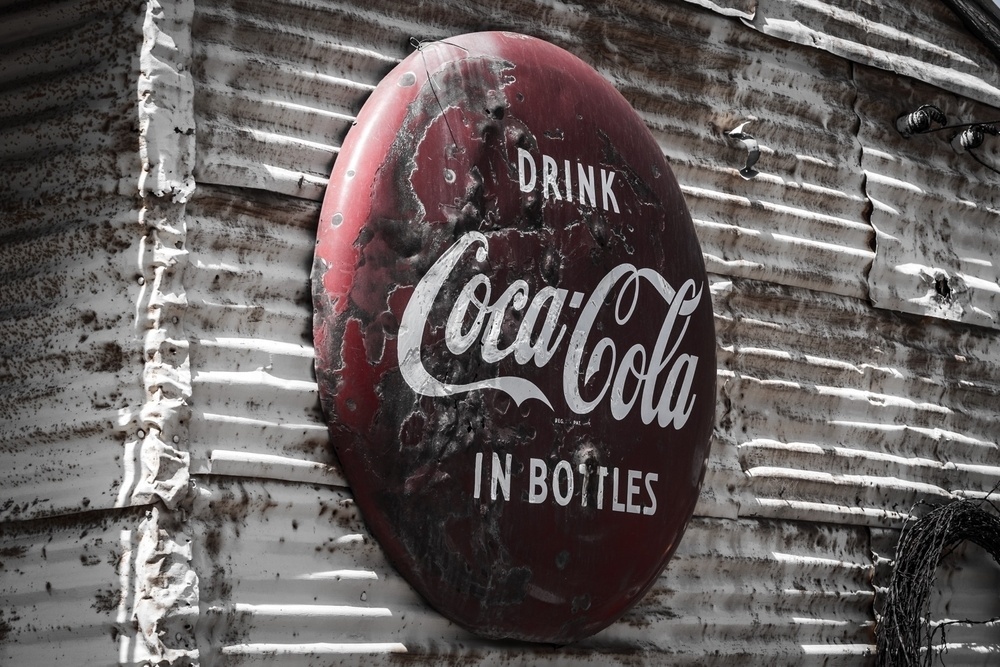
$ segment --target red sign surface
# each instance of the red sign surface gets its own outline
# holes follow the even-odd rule
[[[340,151],[322,209],[313,278],[317,372],[333,443],[368,525],[402,575],[441,613],[482,636],[565,643],[590,635],[620,617],[652,585],[675,549],[693,510],[706,464],[715,403],[715,338],[709,289],[699,246],[679,187],[651,133],[622,96],[593,69],[560,48],[536,39],[508,33],[478,33],[424,45],[390,73],[372,94]]]

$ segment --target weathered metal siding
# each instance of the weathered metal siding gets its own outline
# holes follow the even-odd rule
[[[878,235],[876,259],[870,277],[870,298],[880,308],[927,315],[996,328],[999,316],[1000,270],[993,259],[997,253],[992,235],[983,233],[998,216],[995,174],[968,154],[958,153],[948,143],[957,130],[903,140],[890,120],[930,103],[943,108],[952,124],[995,121],[1000,103],[1000,65],[985,45],[971,36],[961,21],[944,3],[854,3],[847,9],[828,3],[759,1],[750,25],[767,34],[801,44],[812,45],[861,65],[854,76],[859,92],[857,112],[863,122],[858,135],[864,148],[863,169],[872,206],[871,223]],[[996,168],[996,146],[988,144],[974,153]],[[884,69],[904,76],[887,77]]]
[[[1,664],[116,664],[121,590],[119,575],[122,530],[134,526],[141,516],[115,510],[123,476],[123,442],[136,425],[127,415],[143,402],[137,369],[141,368],[142,346],[133,329],[138,292],[139,212],[133,195],[139,166],[134,86],[130,86],[139,37],[137,8],[118,2],[93,0],[76,2],[1,3],[0,10],[0,337],[0,651]]]
[[[887,91],[887,98],[870,92],[859,107],[865,143],[863,166],[873,207],[872,224],[877,233],[877,253],[871,276],[871,298],[877,307],[959,321],[995,329],[1000,328],[1000,267],[995,259],[1000,255],[1000,243],[992,232],[1000,218],[1000,193],[995,185],[996,173],[975,160],[969,152],[959,153],[949,143],[954,131],[935,132],[903,139],[893,126],[878,122],[880,118],[909,111],[891,100],[905,99],[922,100],[942,107],[953,123],[991,120],[997,116],[996,109],[942,92],[913,80],[880,81],[872,70],[858,69],[858,83],[867,90]],[[994,145],[987,144],[974,152],[982,160],[996,167],[998,153]]]
[[[3,186],[23,180],[5,207],[3,254],[19,261],[2,299],[5,332],[2,442],[10,461],[4,497],[1,657],[12,662],[55,662],[62,651],[89,664],[198,661],[202,665],[380,663],[403,651],[414,661],[859,664],[873,650],[874,607],[900,527],[916,501],[982,495],[1000,482],[996,404],[1000,383],[988,228],[996,210],[993,175],[931,136],[903,140],[894,133],[895,116],[936,99],[955,118],[996,112],[997,66],[942,5],[931,0],[870,4],[750,1],[630,1],[610,8],[527,2],[399,4],[282,0],[150,3],[135,15],[98,3],[52,5],[51,14],[15,14],[4,39],[19,49],[0,58]],[[419,41],[484,29],[511,29],[549,39],[591,63],[624,93],[661,141],[691,208],[711,276],[719,346],[718,421],[702,498],[677,554],[651,593],[617,624],[574,647],[517,646],[475,639],[430,610],[391,567],[366,530],[328,445],[313,378],[308,276],[319,204],[337,149],[370,90]],[[974,554],[943,573],[936,610],[995,614],[995,601],[973,595],[1000,574],[989,558]],[[89,508],[149,504],[149,513],[109,512],[96,529],[32,523],[25,518],[80,510],[86,496]],[[973,288],[956,307],[935,299],[910,265],[959,277]],[[956,659],[989,662],[990,627],[955,629]],[[725,134],[743,123],[762,148],[755,179],[740,178],[747,150]],[[52,538],[64,563],[79,558],[83,573],[37,562],[38,535]],[[125,362],[115,371],[88,361],[88,345],[121,345]],[[73,45],[88,53],[120,46],[87,80]],[[29,466],[83,466],[79,477]],[[46,148],[40,161],[24,136],[32,130]],[[48,71],[35,64],[33,48],[52,53]],[[50,630],[67,611],[77,632]],[[921,232],[927,210],[948,223]],[[78,285],[82,257],[92,282]],[[140,139],[112,151],[107,140]],[[20,335],[44,327],[47,339]],[[97,551],[102,564],[84,568]]]
[[[962,377],[994,378],[973,388],[939,379],[954,363],[954,332],[938,324],[922,330],[867,306],[868,275],[876,254],[857,109],[877,94],[859,90],[853,63],[823,51],[770,41],[736,23],[678,5],[635,3],[614,12],[553,7],[538,20],[534,6],[361,9],[352,6],[199,3],[194,26],[199,180],[225,187],[206,189],[205,210],[225,240],[258,214],[218,215],[222,199],[257,201],[256,188],[317,200],[337,146],[371,87],[409,50],[409,38],[432,39],[488,27],[522,30],[547,38],[589,60],[617,84],[660,138],[687,195],[711,271],[720,340],[720,414],[709,473],[695,523],[654,593],[622,621],[584,644],[607,657],[641,650],[668,653],[674,661],[740,658],[761,664],[823,660],[853,664],[869,652],[874,623],[870,526],[899,526],[915,500],[964,491],[982,492],[995,485],[997,461],[989,403],[997,377],[987,338],[968,333]],[[224,665],[265,658],[294,665],[316,656],[405,651],[430,658],[458,652],[482,663],[502,662],[510,649],[471,638],[427,609],[387,565],[356,515],[334,469],[329,469],[330,501],[319,488],[204,479],[208,497],[236,510],[232,522],[215,518],[206,534],[202,601],[215,611],[201,629]],[[220,443],[206,436],[206,470],[290,481],[305,460],[327,471],[326,451],[297,448],[295,439],[320,423],[301,409],[308,374],[263,349],[272,345],[297,358],[300,342],[293,336],[254,345],[241,340],[260,327],[267,341],[283,331],[271,325],[304,287],[280,278],[267,284],[289,284],[284,294],[250,288],[251,299],[213,287],[204,302],[233,302],[255,316],[229,325],[226,344],[200,344],[207,381],[205,427],[231,429]],[[737,175],[746,153],[723,133],[744,122],[763,147],[758,178],[746,182]],[[234,248],[218,248],[199,265],[231,267],[232,280],[262,283],[267,264],[219,261]],[[300,229],[298,202],[289,218],[279,211],[290,201],[268,195],[260,211],[276,210],[269,223]],[[586,653],[531,648],[531,660],[584,660]],[[310,249],[284,241],[282,257],[305,265]],[[245,397],[255,381],[269,389],[254,402]],[[272,260],[279,252],[267,243],[255,250]],[[195,256],[210,245],[208,231]],[[245,352],[231,359],[225,346]],[[969,404],[984,410],[966,417]]]
[[[862,529],[768,521],[696,518],[663,577],[647,597],[620,622],[590,639],[567,648],[496,643],[478,639],[429,610],[388,563],[366,529],[347,491],[263,481],[216,479],[196,522],[206,548],[195,565],[212,576],[201,576],[202,605],[207,609],[199,629],[200,646],[216,646],[215,664],[251,664],[262,659],[275,664],[314,664],[319,658],[383,662],[370,654],[404,653],[429,662],[459,655],[473,663],[494,664],[514,660],[529,662],[627,661],[632,654],[667,654],[671,663],[730,662],[734,657],[755,664],[800,663],[813,654],[830,658],[832,663],[855,664],[867,648],[869,628],[865,620],[871,572],[867,533]],[[823,544],[824,559],[814,557],[816,542]],[[823,581],[823,591],[815,590],[815,579]],[[840,646],[817,647],[833,640]]]
[[[0,205],[2,209],[0,319],[3,353],[0,368],[0,439],[5,463],[0,504],[0,640],[0,662],[14,664],[135,664],[184,652],[184,616],[196,608],[196,577],[188,566],[190,546],[168,512],[188,490],[188,465],[180,445],[185,342],[170,335],[184,291],[171,279],[182,251],[183,216],[185,144],[193,145],[193,124],[183,122],[183,82],[173,62],[185,46],[165,36],[158,23],[177,22],[176,6],[86,0],[79,2],[4,3],[0,25]],[[164,650],[161,639],[168,631],[175,649]]]
[[[184,326],[190,341],[192,407],[188,445],[193,473],[281,479],[293,481],[342,484],[328,443],[325,423],[319,410],[313,368],[311,303],[308,276],[314,244],[318,203],[270,194],[203,185],[188,206],[191,229],[187,242],[190,258],[184,274],[188,303]]]
[[[622,621],[594,637],[568,648],[492,643],[470,635],[427,608],[389,564],[366,530],[347,492],[263,482],[219,480],[208,500],[202,531],[207,537],[206,566],[216,568],[212,579],[202,578],[202,598],[209,610],[201,627],[200,644],[219,647],[218,664],[246,664],[265,659],[276,664],[314,664],[321,658],[359,662],[387,662],[371,654],[408,653],[411,659],[436,662],[446,656],[461,657],[463,664],[496,664],[514,660],[529,662],[621,662],[633,654],[669,654],[670,663],[730,662],[735,658],[759,664],[799,664],[811,654],[833,656],[832,663],[855,664],[866,649],[868,630],[856,601],[870,599],[868,539],[864,530],[763,521],[695,519],[665,575],[647,597]],[[813,558],[804,538],[823,543],[827,559]],[[826,590],[809,594],[811,580],[822,578]],[[750,626],[763,635],[757,642],[748,635]],[[841,646],[814,647],[835,639]]]
[[[117,196],[124,177],[137,162],[133,90],[126,84],[133,67],[137,13],[109,1],[6,7],[0,26],[4,57],[0,63],[0,211],[0,265],[3,273],[0,288],[0,433],[5,460],[0,522],[114,506],[122,476],[120,411],[142,401],[134,373],[141,351],[131,331],[138,288],[136,267],[138,214],[133,198]]]
[[[359,9],[351,5],[198,3],[194,26],[199,189],[189,208],[194,214],[188,292],[193,372],[192,461],[200,471],[289,481],[307,460],[321,469],[331,463],[323,447],[310,447],[321,417],[303,410],[312,377],[298,361],[310,313],[290,307],[306,289],[286,276],[285,267],[307,264],[312,250],[300,231],[310,214],[306,203],[257,190],[318,200],[338,144],[372,86],[410,49],[409,38],[428,39],[487,27],[523,30],[550,39],[589,60],[617,84],[661,139],[687,195],[711,271],[742,279],[716,278],[713,286],[724,357],[720,386],[720,424],[698,517],[654,593],[616,625],[573,650],[511,648],[474,639],[430,611],[388,566],[362,525],[334,470],[322,488],[200,477],[211,510],[194,512],[207,527],[196,531],[202,603],[212,610],[198,631],[221,665],[267,658],[277,664],[303,664],[318,656],[404,651],[430,659],[458,653],[480,663],[501,662],[515,654],[531,660],[582,661],[590,648],[615,661],[640,650],[669,654],[674,661],[742,658],[760,664],[815,658],[852,664],[869,651],[873,621],[870,547],[863,527],[816,512],[769,510],[779,475],[754,464],[740,426],[795,392],[781,389],[788,376],[771,372],[774,357],[825,356],[811,347],[822,335],[783,341],[785,320],[770,322],[766,281],[790,285],[808,303],[826,292],[862,298],[872,251],[849,64],[821,52],[772,45],[762,53],[759,34],[682,5],[634,5],[619,13],[555,8],[539,22],[535,6]],[[760,177],[748,182],[737,176],[746,152],[723,134],[746,120],[764,147]],[[754,439],[780,442],[792,428],[770,423]],[[823,491],[829,504],[845,503],[849,487]],[[748,327],[745,312],[753,309],[761,323]],[[750,347],[761,351],[750,378]],[[808,486],[808,471],[789,473]],[[761,442],[757,458],[770,454]]]
[[[126,510],[84,513],[39,521],[4,524],[0,529],[0,600],[0,663],[7,665],[119,665],[119,638],[132,624],[129,612],[136,601],[136,590],[131,587],[137,555],[135,535],[143,517],[142,511]]]
[[[867,0],[860,2],[797,0],[757,0],[753,16],[747,23],[766,34],[796,43],[815,47],[842,57],[846,60],[924,81],[944,90],[1000,107],[1000,66],[985,45],[970,34],[961,21],[944,2],[884,3]]]

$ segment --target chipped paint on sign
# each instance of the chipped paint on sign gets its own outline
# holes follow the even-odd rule
[[[714,334],[707,280],[686,205],[659,148],[625,100],[589,67],[556,46],[515,34],[478,33],[423,46],[380,83],[341,152],[320,220],[315,275],[317,370],[337,452],[372,530],[413,585],[447,616],[483,635],[564,643],[591,634],[619,617],[649,588],[674,550],[693,510],[708,454],[707,442],[714,416]],[[613,550],[627,550],[627,560],[607,558]]]

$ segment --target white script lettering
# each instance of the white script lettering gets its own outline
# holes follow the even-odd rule
[[[601,279],[589,296],[547,285],[530,298],[530,285],[517,279],[492,301],[493,285],[488,276],[476,273],[463,287],[451,308],[445,329],[445,343],[450,353],[461,356],[479,340],[481,360],[492,365],[511,355],[522,366],[531,361],[540,369],[554,359],[567,331],[567,324],[558,324],[564,309],[582,309],[569,337],[562,368],[563,397],[567,407],[577,415],[589,414],[607,397],[613,418],[623,420],[637,404],[642,423],[681,429],[690,417],[697,396],[691,392],[699,357],[679,352],[688,330],[690,319],[703,297],[703,289],[690,279],[675,290],[657,271],[622,262]],[[499,390],[509,395],[518,405],[529,399],[537,399],[553,410],[551,400],[533,382],[510,374],[461,384],[443,383],[428,372],[421,358],[422,339],[431,310],[441,290],[466,252],[474,247],[477,262],[484,263],[488,257],[488,239],[480,232],[468,232],[441,256],[417,284],[401,318],[397,347],[399,368],[406,383],[419,395],[446,396],[486,389]],[[636,313],[641,289],[651,289],[664,300],[667,310],[651,350],[636,342],[621,354],[612,336],[601,337],[584,355],[600,314],[609,308],[615,323],[625,326]],[[504,323],[516,313],[523,313],[513,342],[503,348],[499,339]],[[621,480],[631,496],[636,480]],[[595,377],[604,377],[592,387],[587,387]]]

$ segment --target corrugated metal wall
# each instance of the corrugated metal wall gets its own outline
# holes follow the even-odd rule
[[[139,215],[134,198],[117,196],[126,176],[137,173],[138,153],[134,125],[134,90],[127,85],[133,66],[137,12],[116,7],[112,1],[51,5],[41,12],[16,5],[6,10],[0,25],[0,41],[4,46],[0,70],[0,196],[3,206],[0,249],[0,369],[4,390],[0,397],[4,450],[2,522],[114,506],[121,478],[119,412],[142,402],[134,368],[141,352],[131,332],[137,292],[135,261]]]
[[[894,129],[896,116],[932,102],[957,119],[996,116],[998,67],[944,6],[931,0],[839,6],[831,2],[633,0],[602,8],[528,2],[355,3],[320,0],[188,0],[124,11],[95,2],[45,5],[45,12],[5,10],[17,29],[3,34],[0,154],[11,205],[4,191],[3,255],[18,259],[4,283],[3,451],[10,454],[4,497],[0,662],[75,653],[78,640],[90,664],[198,661],[202,665],[384,663],[396,652],[418,661],[859,664],[872,654],[877,590],[885,584],[898,531],[916,502],[982,495],[1000,482],[996,270],[989,232],[997,214],[997,175],[932,135],[902,139]],[[718,417],[708,475],[693,523],[657,586],[626,618],[576,647],[493,644],[470,636],[429,609],[390,566],[366,530],[327,442],[312,369],[309,272],[320,199],[339,146],[370,90],[419,41],[484,29],[509,29],[543,37],[586,59],[619,88],[652,128],[683,187],[711,274],[719,347]],[[970,551],[942,570],[934,618],[998,615],[997,598],[980,595],[1000,574],[987,555]],[[949,664],[989,662],[993,628],[972,626],[949,630]],[[724,133],[743,123],[762,145],[757,177],[741,178],[747,152]],[[89,362],[89,351],[119,344],[122,364]],[[53,552],[95,567],[47,566]],[[89,64],[72,48],[111,54]],[[55,542],[37,562],[40,536]],[[40,516],[78,514],[50,525]],[[57,622],[64,608],[83,620]]]
[[[133,327],[139,291],[137,262],[141,225],[135,185],[139,167],[134,78],[140,12],[134,5],[108,0],[53,3],[0,2],[0,420],[0,664],[116,664],[121,585],[118,568],[128,548],[122,544],[122,533],[138,525],[142,512],[115,509],[123,477],[124,441],[136,432],[132,414],[144,403],[140,376],[142,345]]]

